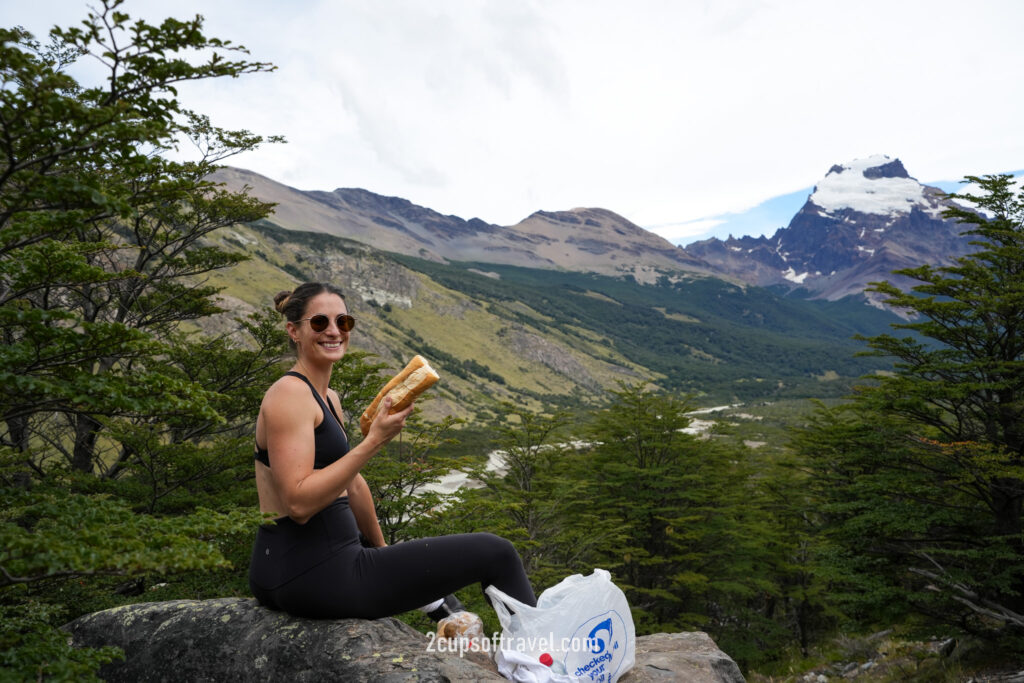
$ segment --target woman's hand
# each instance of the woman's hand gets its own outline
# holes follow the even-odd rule
[[[393,414],[389,414],[393,399],[388,395],[383,401],[381,406],[370,425],[368,431],[364,432],[364,438],[373,440],[381,445],[386,444],[401,432],[405,425],[406,420],[413,410],[414,402],[404,409]]]

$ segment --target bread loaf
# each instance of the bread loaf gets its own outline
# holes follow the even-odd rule
[[[391,396],[392,404],[389,413],[394,413],[402,410],[424,391],[438,381],[439,376],[422,356],[416,355],[409,363],[384,386],[360,417],[360,426],[364,434],[368,432],[369,427],[385,397]]]

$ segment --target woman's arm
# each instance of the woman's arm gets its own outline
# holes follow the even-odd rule
[[[367,483],[361,474],[357,474],[352,481],[348,488],[349,503],[360,531],[370,544],[375,547],[382,547],[387,545],[382,532],[376,512],[371,492]]]
[[[351,486],[365,463],[402,430],[412,407],[391,415],[385,410],[378,413],[363,441],[338,460],[324,469],[313,470],[315,445],[313,430],[320,409],[309,395],[308,388],[304,384],[288,382],[274,385],[265,398],[262,415],[266,425],[267,445],[270,455],[272,475],[278,497],[285,509],[280,511],[301,524],[326,507]]]

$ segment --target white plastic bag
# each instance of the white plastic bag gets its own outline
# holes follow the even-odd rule
[[[537,606],[531,607],[512,598],[493,586],[486,588],[502,627],[502,635],[495,657],[499,672],[507,678],[520,683],[571,683],[578,680],[593,683],[612,683],[632,667],[635,661],[635,630],[627,600],[621,589],[615,586],[606,570],[596,568],[590,576],[576,574],[547,589],[539,596]]]

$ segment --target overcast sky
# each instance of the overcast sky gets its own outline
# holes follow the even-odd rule
[[[235,158],[232,162],[303,190],[356,187],[403,198],[445,213],[509,226],[538,210],[605,207],[680,244],[709,235],[723,214],[743,212],[780,195],[798,193],[820,180],[832,165],[880,153],[900,158],[911,175],[924,182],[1024,169],[1023,2],[1019,0],[537,0],[175,0],[127,0],[127,13],[148,18],[205,16],[208,33],[246,45],[255,59],[276,63],[278,71],[183,89],[185,103],[222,126],[285,136],[289,142]],[[41,36],[51,25],[79,23],[91,3],[81,0],[0,0],[4,26],[20,24]]]

